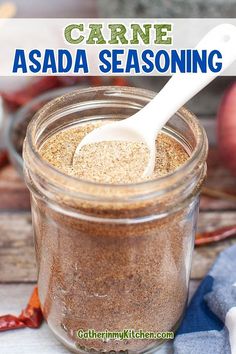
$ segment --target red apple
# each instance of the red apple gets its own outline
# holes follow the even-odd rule
[[[217,122],[217,131],[220,154],[223,164],[236,176],[236,82],[234,82],[225,93],[221,102],[218,113]]]

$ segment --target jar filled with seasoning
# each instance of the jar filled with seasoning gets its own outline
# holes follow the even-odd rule
[[[24,169],[26,182],[31,192],[31,203],[38,271],[38,290],[43,313],[52,331],[68,348],[78,353],[103,352],[153,353],[162,341],[153,336],[135,338],[134,333],[156,333],[176,330],[182,318],[187,300],[189,279],[198,211],[199,194],[206,172],[207,139],[204,130],[194,115],[183,107],[169,121],[157,138],[156,144],[157,150],[156,163],[153,175],[147,178],[142,177],[142,161],[146,161],[147,152],[144,148],[127,142],[125,149],[121,150],[115,160],[123,163],[119,165],[113,160],[119,145],[106,144],[91,151],[88,160],[85,154],[74,160],[75,150],[83,137],[96,127],[111,121],[127,118],[140,109],[154,97],[155,93],[143,89],[124,87],[98,87],[79,90],[65,95],[50,102],[37,113],[29,125],[24,146]],[[125,330],[130,330],[128,338],[112,337],[112,333],[121,333]],[[109,175],[104,167],[111,163]]]

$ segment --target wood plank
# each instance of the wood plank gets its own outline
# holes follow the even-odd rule
[[[29,212],[19,212],[15,213],[0,213],[0,282],[13,282],[17,281],[22,282],[31,281],[35,281],[36,277],[35,264],[35,258],[33,242],[33,238],[31,220],[31,216]]]
[[[36,280],[35,261],[30,213],[28,212],[22,212],[6,213],[0,213],[0,282],[27,282]],[[201,279],[209,269],[218,254],[221,251],[230,245],[236,243],[236,238],[234,239],[220,242],[216,244],[202,247],[196,248],[194,252],[192,274],[192,279]],[[236,211],[230,211],[226,212],[204,212],[200,213],[199,222],[199,232],[209,230],[228,225],[235,224],[236,216]]]
[[[236,238],[228,240],[205,246],[196,247],[194,251],[192,268],[191,279],[201,279],[208,272],[217,256],[222,251],[226,248],[236,243]],[[198,228],[199,232],[206,231],[206,230],[210,231],[224,226],[234,225],[236,218],[236,211],[220,212],[203,212],[199,214]]]
[[[223,166],[219,156],[219,151],[216,146],[209,149],[209,153],[207,163],[208,167],[207,178],[205,184],[206,187],[211,188],[217,190],[219,189],[225,192],[232,194],[236,196],[236,177],[234,176]],[[221,199],[213,198],[205,197],[207,196],[202,196],[200,205],[202,210],[232,210],[236,209],[236,202],[229,201]]]
[[[16,171],[11,165],[8,165],[0,170],[0,210],[15,210],[30,209],[30,205],[29,194],[28,190]]]
[[[39,354],[66,354],[70,352],[59,343],[50,331],[46,323],[44,323],[38,330],[30,329],[24,329],[5,332],[1,333],[1,354],[7,354],[11,353],[18,354],[32,354],[30,353]],[[9,313],[14,314],[19,314],[21,310],[25,307],[34,285],[32,284],[0,284],[0,315]],[[167,343],[157,354],[173,354],[171,343]],[[191,281],[189,292],[191,298],[200,282]]]

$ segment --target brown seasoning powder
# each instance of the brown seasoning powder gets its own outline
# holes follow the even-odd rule
[[[153,174],[148,178],[142,176],[148,161],[149,151],[145,144],[141,143],[127,142],[103,142],[94,144],[90,144],[82,148],[78,155],[74,156],[76,148],[85,135],[102,124],[87,124],[80,127],[80,129],[76,128],[67,129],[59,132],[50,137],[43,145],[40,150],[41,156],[50,164],[66,174],[86,180],[95,182],[116,184],[141,182],[148,179],[154,179],[174,171],[188,159],[188,155],[182,146],[175,140],[169,136],[163,133],[159,135],[156,143],[157,149],[155,168]]]
[[[192,215],[197,205],[188,205],[163,217],[143,222],[129,223],[102,222],[102,218],[109,216],[110,207],[89,202],[86,206],[86,213],[99,217],[95,220],[66,215],[61,211],[48,207],[46,201],[32,196],[32,214],[35,227],[36,253],[39,272],[38,281],[40,298],[45,317],[56,335],[71,347],[87,350],[94,350],[103,352],[127,350],[138,354],[148,347],[157,346],[157,341],[132,339],[123,341],[115,340],[81,340],[76,335],[76,331],[92,329],[99,331],[120,331],[127,329],[150,331],[166,331],[175,330],[182,316],[187,298],[191,254],[196,220]],[[83,137],[98,125],[93,123],[76,128],[70,128],[50,136],[43,144],[40,150],[42,158],[65,174],[86,179],[86,166],[72,165],[73,157],[76,147]],[[155,170],[151,178],[165,175],[174,171],[188,159],[188,155],[178,141],[163,133],[157,138],[157,153]],[[143,209],[151,215],[158,212],[159,205],[142,202],[134,207],[125,205],[113,206],[112,217],[122,215],[132,220],[133,212],[136,218],[143,215]],[[141,181],[140,170],[132,172],[132,181]],[[79,214],[83,208],[83,202],[80,206],[76,201],[74,208]],[[62,207],[66,202],[66,198],[60,201]],[[106,176],[106,182],[113,183]],[[104,181],[104,176],[100,177]]]

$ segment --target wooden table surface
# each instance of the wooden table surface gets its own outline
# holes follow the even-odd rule
[[[34,253],[29,198],[29,194],[24,184],[10,165],[0,170],[0,314],[4,314],[8,313],[17,314],[24,308],[35,283],[36,279],[35,258]],[[45,322],[40,329],[36,330],[25,329],[0,333],[0,354],[60,354],[69,352],[52,336]],[[202,196],[201,203],[198,230],[203,231],[214,229],[222,226],[236,223],[236,203]],[[194,251],[190,293],[193,293],[202,278],[209,269],[220,251],[232,244],[236,242],[236,238],[231,240],[220,242],[210,246],[198,247]],[[209,151],[208,166],[208,177],[205,185],[214,188],[220,188],[236,195],[236,178],[232,177],[226,169],[222,166],[217,148],[212,146]],[[171,353],[171,345],[167,345],[160,353]]]

